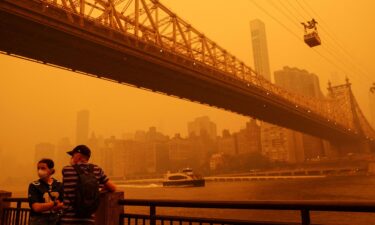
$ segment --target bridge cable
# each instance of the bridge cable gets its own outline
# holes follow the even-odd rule
[[[301,27],[299,23],[296,21],[299,21],[299,19],[284,3],[283,5],[283,1],[278,1],[282,7],[283,8],[288,12],[287,13],[283,12],[285,11],[281,9],[271,0],[270,0],[271,4],[278,10],[286,16],[287,16],[290,21],[299,28]],[[336,50],[332,48],[332,49],[329,48],[330,46],[326,44],[322,45],[323,50],[324,49],[334,58],[335,58],[339,61],[345,66],[347,66],[347,63],[341,60],[343,58],[336,54]],[[347,68],[347,69],[353,72],[357,73],[357,71],[355,68],[354,70],[348,67]],[[291,19],[290,15],[295,16],[293,17],[297,20]],[[290,3],[289,1],[288,3]]]
[[[333,41],[334,40],[336,45],[350,58],[359,65],[358,69],[363,69],[367,74],[371,74],[366,68],[361,65],[355,57],[346,50],[340,42],[337,37],[336,37],[328,31],[325,32],[330,36],[330,37]],[[306,0],[303,0],[303,1],[305,4],[310,10],[313,14],[317,15],[317,18],[322,21],[323,24],[327,24],[316,12],[308,3]],[[325,25],[327,28],[328,30],[329,26],[327,25]],[[324,29],[325,30],[323,26],[322,29]]]
[[[356,69],[354,64],[346,59],[346,56],[344,56],[338,55],[338,52],[335,46],[331,46],[330,42],[327,43],[321,46],[322,50],[323,49],[330,55],[338,61],[340,61],[344,69],[346,66],[346,70],[350,71],[355,74],[359,72],[361,72]],[[273,2],[271,2],[274,7],[285,15],[288,15],[289,20],[291,20],[293,24],[297,23],[297,26],[299,29],[300,25],[297,21],[300,21],[300,17],[299,19],[293,12],[294,11],[289,9],[283,2],[284,1],[278,1],[282,7],[283,8],[287,11],[287,13],[283,12],[285,11],[281,9]],[[303,19],[305,17],[301,14],[299,12],[288,0],[287,2],[291,8],[292,7]],[[293,15],[296,20],[290,19],[289,15]],[[352,65],[352,67],[349,67],[348,63]],[[346,62],[342,60],[345,58]],[[363,74],[363,75],[367,76],[364,74]]]
[[[315,17],[319,19],[319,21],[322,21],[322,25],[319,26],[326,35],[327,33],[327,37],[331,39],[336,46],[341,51],[336,51],[336,49],[332,50],[337,53],[336,54],[339,52],[345,53],[344,57],[341,57],[347,60],[346,61],[350,63],[357,73],[358,72],[367,78],[372,81],[373,79],[368,76],[369,72],[362,66],[358,64],[357,60],[355,60],[353,56],[341,45],[337,38],[333,37],[335,36],[329,32],[328,29],[327,23],[322,18],[322,17],[317,14],[315,10],[313,10],[311,6],[304,0],[303,0],[306,5],[310,10],[310,11],[314,13],[311,14],[298,0],[295,0],[296,2],[303,11],[312,18],[313,18],[315,14]],[[351,61],[347,59],[350,57]],[[327,26],[327,29],[324,27]],[[340,61],[342,60],[340,57]]]
[[[276,22],[289,32],[291,34],[300,42],[301,40],[300,36],[295,33],[289,28],[284,24],[281,22],[271,14],[253,0],[248,0],[252,3],[258,8],[270,17]],[[324,59],[329,63],[338,69],[345,74],[346,74],[347,70],[338,65],[333,61],[318,51],[316,49],[312,48],[313,51]]]

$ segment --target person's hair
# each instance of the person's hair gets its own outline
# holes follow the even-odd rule
[[[38,164],[43,163],[45,163],[46,164],[48,168],[52,170],[52,174],[54,174],[55,170],[54,169],[54,161],[52,159],[45,158],[41,159],[38,163]]]

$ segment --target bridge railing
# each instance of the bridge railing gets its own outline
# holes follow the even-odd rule
[[[29,224],[29,215],[30,211],[29,207],[22,207],[23,202],[24,203],[28,203],[28,199],[26,198],[6,198],[2,199],[3,202],[10,203],[10,207],[4,207],[2,210],[2,218],[0,222],[1,225],[25,225]]]
[[[149,214],[138,214],[124,213],[120,215],[120,224],[134,225],[143,224],[148,224],[152,225],[159,224],[206,224],[239,224],[257,225],[261,224],[265,225],[296,224],[308,225],[312,224],[311,221],[310,212],[314,211],[347,212],[362,212],[375,213],[375,201],[239,201],[197,201],[175,200],[155,200],[126,199],[118,201],[120,205],[129,206],[143,206],[149,208]],[[290,211],[300,211],[300,221],[296,222],[264,221],[256,221],[242,220],[193,217],[161,215],[156,213],[159,208],[185,208],[208,209],[226,209],[231,210],[235,209],[240,210],[267,210]]]
[[[312,225],[310,213],[315,211],[326,212],[348,212],[375,213],[375,201],[202,201],[180,200],[159,200],[125,199],[123,197],[119,200],[115,197],[118,193],[112,194],[108,192],[101,203],[106,209],[99,208],[97,217],[107,218],[96,223],[102,225],[129,225],[148,224],[152,225],[161,224],[177,224],[182,225],[187,224],[191,225],[196,224],[227,224],[240,225],[244,224],[253,225],[278,225],[285,224],[294,225],[298,224],[307,225]],[[226,210],[239,210],[243,211],[256,210],[289,211],[299,212],[300,216],[298,221],[291,222],[269,221],[261,221],[230,219],[213,218],[169,215],[161,215],[156,211],[163,208],[176,209],[184,208]],[[27,203],[27,198],[4,198],[0,200],[6,203],[10,203],[16,207],[9,206],[3,207],[1,225],[25,225],[29,224],[29,207],[22,207],[22,203]],[[142,214],[127,213],[129,206],[134,206],[147,207],[150,213]],[[116,214],[112,213],[117,210],[122,213]],[[115,214],[117,218],[112,218]]]

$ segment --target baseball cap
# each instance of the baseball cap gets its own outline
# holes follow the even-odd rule
[[[86,156],[89,157],[91,156],[91,150],[85,145],[80,145],[76,146],[73,150],[67,152],[67,154],[71,155],[71,156],[75,153],[81,153],[81,154]]]

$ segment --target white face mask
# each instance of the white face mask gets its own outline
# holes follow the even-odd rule
[[[47,171],[45,170],[40,170],[39,168],[38,172],[38,176],[42,179],[47,178],[49,176]]]

